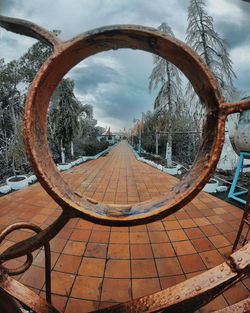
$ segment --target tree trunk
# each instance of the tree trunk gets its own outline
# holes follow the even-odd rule
[[[172,125],[170,122],[169,129],[167,137],[166,152],[165,158],[167,161],[167,167],[172,167]]]
[[[12,167],[13,173],[15,177],[17,176],[15,166],[15,162],[13,157],[12,163]]]
[[[63,146],[63,142],[61,139],[61,163],[64,164],[65,164],[65,151],[64,153],[65,149]]]
[[[71,142],[71,156],[73,159],[74,155],[74,145],[72,140]]]
[[[156,133],[156,138],[155,136],[156,142],[156,150],[155,151],[157,152],[155,152],[157,156],[159,153],[158,149],[159,143],[159,135],[157,131]]]

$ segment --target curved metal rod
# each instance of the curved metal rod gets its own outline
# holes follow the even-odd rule
[[[243,112],[245,110],[250,109],[250,100],[248,99],[249,100],[244,100],[236,102],[230,103],[226,102],[221,105],[221,110],[225,112],[225,114],[229,115],[230,114]]]
[[[5,266],[2,264],[1,263],[0,267],[4,269],[9,276],[13,276],[18,275],[23,273],[29,269],[33,262],[33,258],[32,254],[27,254],[27,258],[24,264],[23,264],[19,267],[14,269],[10,269]]]
[[[56,35],[49,31],[29,21],[21,19],[13,18],[8,17],[0,15],[0,26],[1,26],[7,30],[19,34],[28,36],[39,40],[50,46],[55,50],[62,42]]]
[[[61,313],[56,309],[49,303],[34,292],[14,279],[10,277],[5,273],[1,272],[3,273],[0,273],[0,288],[2,288],[5,292],[13,297],[22,303],[27,306],[33,311],[37,313]]]
[[[70,41],[63,43],[59,50],[46,60],[35,77],[26,99],[24,119],[24,135],[27,153],[32,164],[35,173],[46,190],[63,209],[70,212],[74,211],[79,217],[90,220],[96,223],[112,226],[128,226],[148,223],[174,213],[194,198],[197,193],[202,189],[206,182],[210,178],[219,158],[224,139],[224,130],[226,115],[220,115],[220,104],[223,100],[218,86],[210,70],[192,50],[183,43],[157,30],[137,25],[113,25],[108,27],[104,27],[90,31],[76,37]],[[70,187],[63,179],[50,156],[46,132],[47,111],[50,99],[56,87],[66,73],[82,60],[96,53],[118,48],[129,48],[142,50],[156,54],[173,63],[189,78],[199,96],[204,100],[207,110],[202,143],[194,166],[187,176],[167,195],[157,197],[152,200],[127,206],[116,206],[116,210],[111,206],[91,202],[87,200],[85,196],[80,196],[73,192]]]
[[[34,236],[22,241],[23,242],[19,242],[8,248],[0,255],[0,262],[6,261],[12,259],[23,256],[34,251],[43,246],[45,242],[48,242],[56,236],[59,231],[60,231],[69,220],[70,218],[71,217],[63,212],[57,219],[55,222],[50,225],[44,230]]]
[[[45,272],[46,294],[46,299],[50,304],[51,302],[51,277],[50,273],[51,269],[51,257],[50,246],[49,241],[45,242],[44,241],[45,257]],[[16,223],[11,225],[7,227],[1,232],[0,237],[0,243],[5,239],[7,235],[16,230],[23,229],[29,229],[34,231],[38,234],[42,232],[42,229],[38,226],[34,224],[19,222],[21,223]],[[32,264],[33,260],[33,257],[31,253],[26,253],[27,255],[27,259],[25,263],[23,265],[16,269],[9,269],[3,265],[1,263],[0,267],[1,267],[11,276],[17,275],[22,273],[29,269],[29,268]]]

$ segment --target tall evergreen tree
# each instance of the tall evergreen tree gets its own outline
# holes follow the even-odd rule
[[[188,25],[186,33],[186,42],[204,61],[213,73],[216,78],[226,100],[229,100],[234,89],[233,84],[233,80],[236,76],[232,67],[232,63],[227,50],[228,45],[226,41],[220,37],[220,35],[215,31],[213,18],[206,13],[206,6],[204,0],[190,0],[190,4],[188,10]],[[196,109],[196,113],[199,117],[201,116],[202,108],[198,98],[195,93],[190,83],[188,83],[187,94],[191,104],[190,107]]]
[[[172,167],[172,130],[173,126],[172,121],[173,117],[177,115],[179,110],[182,103],[181,99],[182,97],[182,85],[180,75],[180,70],[171,63],[160,57],[161,56],[153,55],[155,65],[149,78],[149,88],[150,92],[153,88],[157,88],[160,84],[160,89],[155,100],[154,105],[155,113],[158,117],[159,121],[165,120],[164,130],[168,133],[167,137],[166,152],[167,167]],[[170,27],[164,22],[157,28],[161,31],[167,34],[172,37],[175,37]]]

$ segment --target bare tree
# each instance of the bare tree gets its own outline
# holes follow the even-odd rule
[[[188,10],[188,25],[186,33],[186,42],[204,61],[213,73],[219,84],[222,90],[224,97],[229,100],[233,91],[233,80],[236,76],[232,67],[232,63],[227,50],[228,43],[224,40],[223,40],[215,30],[213,24],[213,18],[207,14],[205,8],[206,6],[203,0],[190,0],[190,4]],[[197,118],[200,118],[202,114],[202,107],[199,100],[194,91],[190,83],[188,83],[187,92],[188,97],[191,103],[190,107],[196,110],[196,114]]]
[[[178,114],[178,111],[182,103],[183,102],[179,100],[182,98],[182,85],[180,75],[180,71],[171,63],[160,57],[161,56],[153,55],[155,65],[149,78],[149,88],[150,92],[153,88],[157,88],[159,84],[161,87],[155,100],[154,105],[155,112],[159,121],[165,121],[163,126],[164,130],[168,132],[166,148],[166,154],[167,166],[170,167],[172,166],[172,130],[173,126],[172,122],[172,118]],[[164,22],[158,27],[158,29],[172,37],[175,37],[170,27]]]

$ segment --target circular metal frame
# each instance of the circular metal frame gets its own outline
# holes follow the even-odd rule
[[[25,139],[30,158],[40,182],[51,196],[60,204],[62,208],[95,222],[110,225],[116,224],[123,225],[128,225],[148,222],[173,213],[194,197],[208,179],[218,160],[223,142],[225,115],[219,115],[222,100],[219,89],[211,73],[198,56],[193,53],[187,46],[157,30],[140,26],[117,25],[98,29],[78,36],[69,42],[63,43],[43,65],[34,80],[27,98],[25,109]],[[120,48],[127,48],[138,49],[154,53],[173,63],[189,78],[197,93],[204,103],[207,109],[207,114],[204,126],[203,139],[194,166],[186,177],[176,185],[170,193],[145,202],[132,205],[106,205],[76,194],[63,179],[59,173],[51,157],[46,136],[46,123],[48,107],[51,96],[56,87],[66,73],[83,59],[100,52]]]
[[[24,135],[27,152],[34,169],[34,171],[43,187],[62,208],[69,218],[78,216],[99,224],[125,226],[148,223],[174,213],[194,198],[211,176],[218,161],[224,140],[224,128],[227,115],[250,108],[250,100],[234,103],[225,103],[220,90],[210,70],[194,52],[185,44],[155,29],[136,25],[116,25],[99,28],[80,35],[67,42],[63,42],[53,34],[29,22],[20,20],[1,17],[0,25],[12,31],[34,37],[44,41],[54,49],[53,53],[44,63],[34,79],[26,100],[24,120]],[[156,197],[148,201],[130,205],[106,205],[74,192],[61,176],[52,160],[46,134],[46,124],[49,101],[56,87],[66,73],[81,61],[90,56],[107,50],[128,48],[141,50],[156,54],[176,65],[188,78],[206,108],[206,114],[204,122],[202,140],[194,163],[188,174],[166,195]]]

